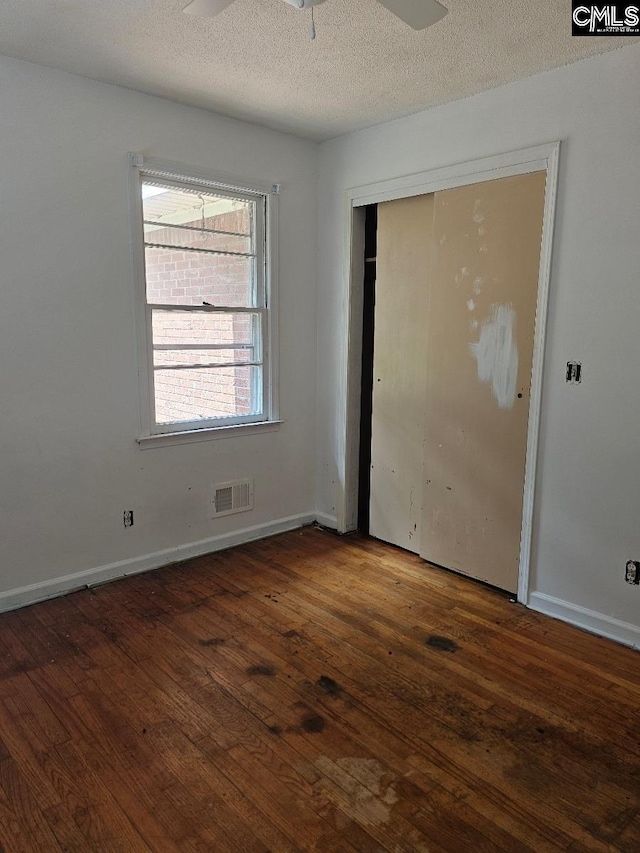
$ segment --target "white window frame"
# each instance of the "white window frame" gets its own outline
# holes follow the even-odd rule
[[[139,390],[140,433],[137,440],[141,448],[153,447],[277,429],[279,424],[277,360],[278,349],[277,328],[278,312],[277,305],[278,217],[279,185],[233,178],[198,168],[146,157],[137,153],[129,153],[129,196],[132,264]],[[153,378],[153,346],[151,322],[152,311],[147,302],[143,221],[142,182],[149,179],[181,186],[194,187],[254,201],[265,214],[257,217],[255,234],[256,250],[261,273],[259,287],[265,294],[260,307],[228,310],[260,314],[262,319],[262,414],[168,424],[156,424]],[[189,310],[208,311],[198,305]],[[182,306],[171,305],[171,310],[182,310]]]

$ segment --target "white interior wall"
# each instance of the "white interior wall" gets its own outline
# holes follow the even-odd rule
[[[335,519],[343,497],[345,324],[348,297],[344,273],[346,189],[560,139],[562,143],[546,354],[532,561],[531,605],[627,642],[640,644],[640,589],[623,582],[626,559],[640,559],[638,512],[640,394],[636,372],[640,359],[640,281],[640,170],[637,163],[640,134],[640,46],[633,45],[460,101],[327,142],[321,146],[319,243],[317,507],[327,520]],[[572,358],[583,362],[583,383],[577,387],[564,384],[565,364]]]
[[[0,192],[3,219],[0,237],[2,308],[0,315],[0,608],[35,599],[84,580],[67,576],[88,571],[91,578],[113,576],[233,542],[235,531],[260,525],[254,536],[314,517],[315,376],[315,294],[317,146],[313,143],[202,111],[15,60],[0,58]],[[215,170],[220,173],[282,184],[280,211],[280,273],[281,413],[285,422],[278,431],[141,451],[135,440],[139,432],[127,197],[127,151]],[[255,510],[216,520],[208,519],[209,484],[245,476],[255,477]],[[122,519],[123,509],[134,509],[135,526],[125,531]]]
[[[331,524],[342,496],[344,325],[347,297],[343,273],[345,188],[558,139],[563,140],[546,364],[533,559],[533,605],[631,642],[638,640],[640,590],[623,583],[624,561],[640,555],[635,487],[640,471],[637,430],[640,408],[635,372],[640,346],[636,328],[640,259],[637,148],[640,133],[639,46],[631,46],[471,98],[326,143],[321,149],[319,245],[317,443],[315,429],[315,311],[316,147],[312,143],[168,102],[14,60],[0,58],[0,191],[5,215],[0,235],[3,307],[0,317],[0,542],[0,607],[31,600],[82,581],[72,575],[114,576],[314,517]],[[285,424],[277,432],[141,451],[135,442],[138,422],[126,200],[126,152],[131,150],[231,174],[281,182],[281,402]],[[255,511],[214,521],[206,517],[209,483],[247,475],[256,477]],[[564,385],[564,363],[572,357],[584,361],[584,381],[578,388]],[[124,508],[134,508],[136,525],[125,532],[121,515]],[[313,447],[317,448],[317,489],[314,508]]]

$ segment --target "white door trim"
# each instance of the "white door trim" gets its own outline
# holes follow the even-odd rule
[[[340,532],[355,530],[357,523],[358,482],[358,452],[360,417],[360,384],[362,333],[363,247],[364,217],[361,208],[369,204],[379,203],[536,171],[546,171],[547,175],[543,221],[527,442],[517,601],[529,604],[529,579],[536,472],[542,393],[542,381],[554,227],[560,145],[558,141],[550,143],[348,189],[345,194],[345,245],[343,278],[347,287],[341,375],[341,410],[339,414],[339,440],[342,444],[343,484],[337,497],[337,525]]]

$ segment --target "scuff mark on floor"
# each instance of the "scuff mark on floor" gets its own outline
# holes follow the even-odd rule
[[[454,653],[458,650],[458,646],[456,642],[449,638],[437,635],[430,635],[425,642],[426,645],[439,651],[450,652]]]
[[[391,808],[398,800],[398,796],[393,785],[383,780],[387,772],[380,762],[374,759],[360,758],[343,758],[332,760],[326,756],[321,756],[313,763],[317,770],[340,789],[341,797],[336,799],[345,800],[337,804],[343,808],[347,805],[350,816],[362,826],[378,826],[389,822],[391,815]],[[327,786],[327,794],[332,798],[336,795],[332,786]]]

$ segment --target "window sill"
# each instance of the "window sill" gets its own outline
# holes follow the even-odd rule
[[[138,437],[137,442],[141,449],[148,449],[188,443],[192,443],[216,439],[234,437],[251,434],[277,431],[283,422],[281,419],[272,421],[263,421],[254,423],[215,427],[180,432],[166,433]]]

